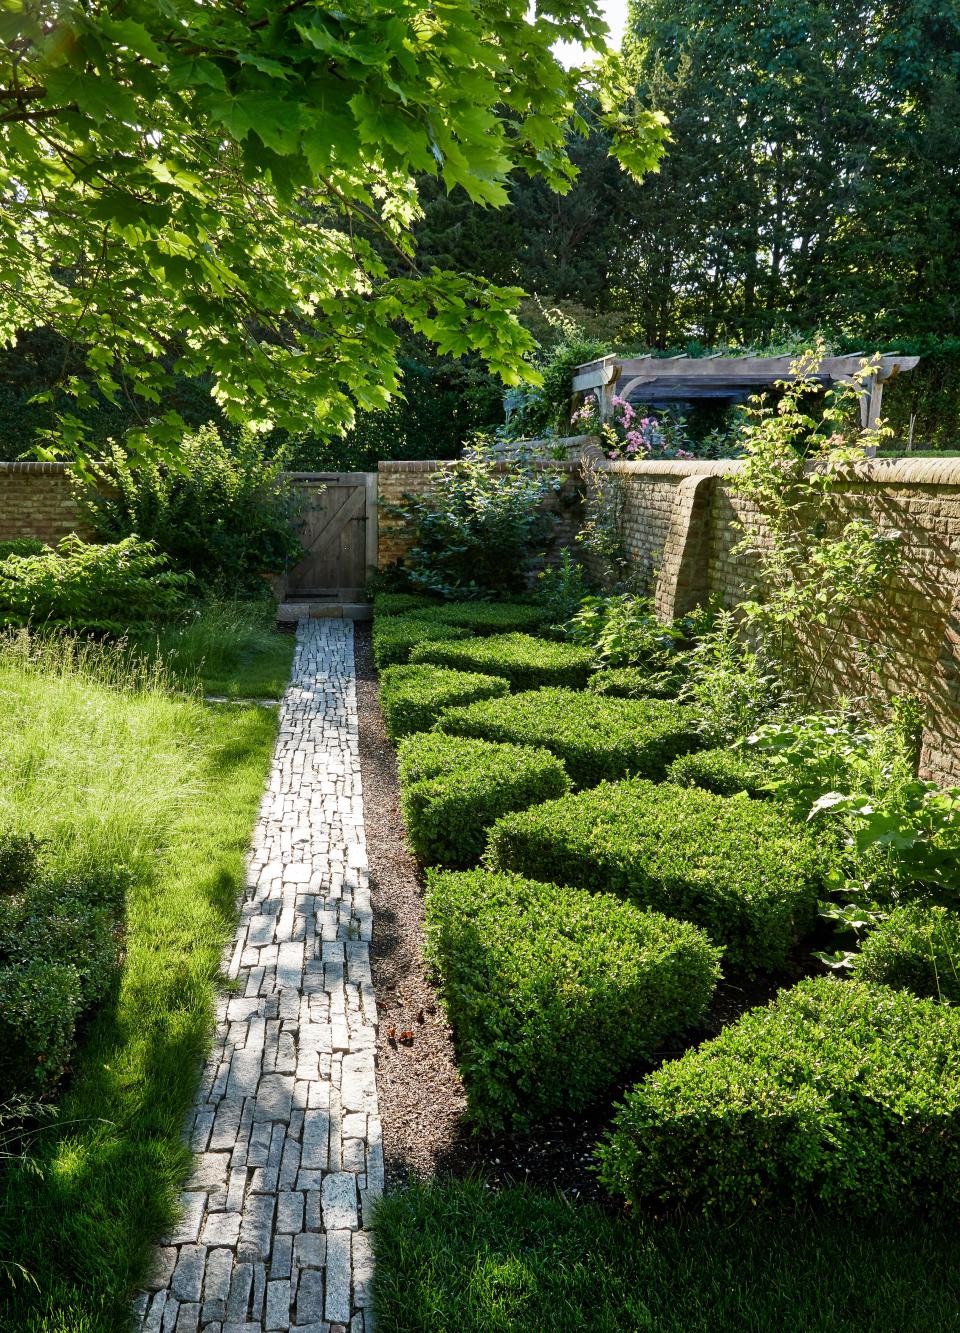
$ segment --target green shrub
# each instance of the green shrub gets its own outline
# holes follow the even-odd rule
[[[687,711],[673,702],[648,699],[620,700],[564,689],[543,689],[445,711],[436,725],[445,732],[484,739],[543,746],[562,759],[576,787],[590,787],[605,779],[614,779],[634,774],[661,778],[672,758],[699,744],[689,725]]]
[[[405,614],[439,606],[436,598],[421,594],[387,591],[376,593],[373,599],[373,613],[375,618],[381,616]]]
[[[175,469],[138,457],[132,461],[119,446],[113,449],[105,475],[107,486],[86,496],[86,515],[100,537],[113,542],[134,534],[151,540],[177,570],[191,573],[202,586],[227,596],[240,596],[264,591],[264,573],[277,573],[302,559],[296,493],[285,474],[283,456],[271,457],[262,436],[244,430],[231,440],[222,439],[215,426],[209,423],[184,436],[178,447],[183,465]]]
[[[819,852],[810,835],[771,803],[739,798],[725,799],[703,790],[634,779],[618,784],[610,783],[503,818],[490,830],[489,859],[491,866],[586,889],[617,892],[639,904],[697,923],[726,948],[725,958],[750,972],[781,967],[795,941],[814,922],[820,865]]]
[[[548,624],[550,615],[545,607],[531,603],[505,600],[496,602],[471,601],[449,603],[435,607],[424,613],[426,618],[442,623],[464,626],[477,635],[496,635],[530,630],[535,631]]]
[[[487,830],[500,816],[567,793],[570,783],[561,762],[543,749],[466,739],[435,733],[412,736],[400,744],[399,757],[402,809],[411,846],[422,862],[463,868],[478,860],[485,846]]]
[[[0,834],[0,894],[10,894],[22,891],[36,876],[39,867],[40,849],[40,842],[31,835],[7,834]]]
[[[48,549],[45,543],[35,539],[25,538],[5,541],[0,541],[0,562],[11,556],[29,556],[42,554]]]
[[[719,976],[718,953],[702,932],[689,924],[640,910],[608,894],[593,895],[510,876],[475,871],[467,873],[431,872],[426,902],[427,954],[439,977],[442,1000],[454,1031],[471,1117],[488,1129],[523,1125],[560,1109],[579,1109],[637,1061],[650,1055],[665,1038],[700,1020]]]
[[[72,880],[63,882],[49,881],[33,885],[24,894],[0,898],[0,961],[2,965],[26,968],[35,962],[47,964],[70,964],[77,973],[80,1010],[84,1010],[103,998],[119,969],[120,957],[120,933],[114,913],[107,907],[89,899],[81,882]]]
[[[674,667],[673,659],[682,636],[681,629],[658,620],[649,599],[628,593],[586,596],[566,627],[566,633],[571,642],[589,646],[593,651],[598,665],[611,668],[645,666],[651,674],[661,673]]]
[[[762,796],[769,793],[769,786],[764,783],[770,776],[753,755],[742,750],[719,747],[681,756],[672,763],[667,771],[668,780],[682,786],[696,786],[723,796],[732,796],[744,791],[750,796]]]
[[[598,695],[617,698],[657,697],[662,698],[674,698],[678,695],[682,682],[682,675],[676,671],[665,671],[653,672],[645,667],[622,667],[618,668],[605,668],[598,671],[589,680],[587,688]]]
[[[470,631],[461,627],[444,625],[419,616],[398,614],[375,619],[372,634],[372,648],[375,663],[378,669],[407,662],[412,649],[418,645],[439,640],[457,640],[470,637]]]
[[[429,662],[462,670],[483,672],[504,677],[514,690],[531,690],[546,686],[563,686],[578,690],[585,685],[592,671],[592,655],[589,649],[533,637],[522,633],[506,633],[454,643],[425,642],[411,654],[411,660]]]
[[[76,969],[68,963],[56,963],[36,959],[25,965],[0,966],[0,1103],[18,1092],[28,1097],[42,1095],[53,1087],[65,1068],[72,1044],[75,1024],[81,1001],[80,980]]]
[[[508,682],[499,677],[458,671],[426,664],[405,664],[385,668],[380,677],[380,701],[388,733],[392,739],[430,729],[442,711],[448,707],[467,704],[476,700],[505,695],[509,690]]]
[[[852,974],[863,981],[881,983],[919,995],[960,1004],[960,914],[942,907],[911,903],[894,909],[866,938],[852,962]]]
[[[74,534],[64,539],[55,549],[45,549],[42,554],[11,557],[0,563],[0,623],[120,632],[132,624],[168,618],[180,609],[191,581],[188,575],[173,572],[151,542],[131,536],[114,544],[87,544]]]
[[[889,1205],[960,1203],[960,1011],[883,986],[821,978],[804,981],[764,1008],[751,1011],[712,1041],[661,1068],[630,1091],[601,1150],[602,1180],[613,1191],[635,1202],[749,1209],[762,1202],[785,1205],[815,1200],[872,1213]]]

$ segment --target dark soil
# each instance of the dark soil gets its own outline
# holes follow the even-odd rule
[[[377,1048],[377,1077],[388,1189],[414,1176],[424,1178],[443,1171],[459,1176],[475,1171],[497,1185],[522,1181],[561,1188],[566,1195],[611,1206],[609,1198],[598,1186],[592,1167],[595,1145],[610,1122],[614,1104],[650,1067],[649,1063],[625,1074],[622,1083],[584,1112],[554,1116],[527,1133],[474,1134],[464,1120],[465,1100],[451,1033],[425,971],[423,956],[423,883],[418,864],[407,849],[400,808],[395,753],[383,727],[368,625],[358,624],[355,639],[360,755],[374,925],[371,960],[380,1021]],[[763,1003],[803,973],[807,953],[803,950],[789,976],[720,985],[701,1030],[657,1053],[656,1063],[679,1056],[690,1043],[713,1036],[745,1010]]]

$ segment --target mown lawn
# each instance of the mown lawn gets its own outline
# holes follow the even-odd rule
[[[180,1130],[196,1086],[197,1066],[208,1045],[221,950],[233,927],[248,841],[270,762],[277,720],[275,711],[255,705],[210,706],[171,691],[165,672],[145,666],[138,677],[108,649],[73,655],[51,649],[35,660],[8,645],[0,654],[0,826],[46,837],[54,860],[70,868],[105,860],[128,864],[136,879],[128,896],[127,955],[120,985],[83,1036],[57,1116],[36,1135],[27,1161],[9,1165],[0,1187],[0,1255],[25,1270],[13,1290],[0,1288],[0,1328],[34,1333],[106,1333],[127,1328],[129,1295],[144,1272],[150,1245],[170,1222],[176,1193],[188,1165]]]
[[[960,1240],[954,1225],[901,1216],[856,1218],[803,1215],[774,1219],[751,1216],[712,1222],[701,1219],[640,1221],[610,1217],[594,1206],[571,1205],[558,1195],[520,1186],[497,1193],[475,1180],[417,1186],[384,1198],[375,1217],[377,1333],[632,1333],[641,1330],[657,1333],[935,1333],[960,1328]]]

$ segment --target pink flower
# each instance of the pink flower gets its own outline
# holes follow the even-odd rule
[[[609,459],[615,460],[618,456],[616,450],[611,450],[608,455]]]

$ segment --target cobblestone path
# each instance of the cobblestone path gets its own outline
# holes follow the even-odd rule
[[[149,1289],[136,1303],[137,1326],[146,1333],[250,1333],[294,1329],[309,1333],[370,1333],[371,1244],[366,1226],[371,1203],[383,1189],[383,1163],[374,1069],[375,1008],[368,953],[371,921],[358,751],[352,621],[308,620],[300,623],[291,684],[281,703],[280,729],[270,780],[256,827],[241,917],[227,967],[233,988],[219,1000],[215,1040],[189,1124],[195,1168],[181,1199],[181,1220],[159,1250]]]

